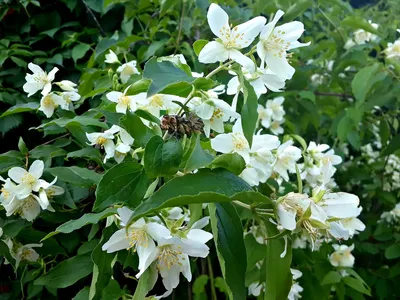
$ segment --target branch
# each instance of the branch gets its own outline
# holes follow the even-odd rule
[[[96,24],[96,25],[100,31],[101,34],[104,38],[106,35],[106,34],[98,21],[92,10],[90,9],[85,0],[81,0],[81,1],[85,6],[87,10],[88,14],[89,13]]]

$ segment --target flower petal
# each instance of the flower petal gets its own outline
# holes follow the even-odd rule
[[[253,72],[255,69],[255,65],[253,61],[248,57],[243,54],[239,51],[234,49],[230,49],[232,50],[229,50],[229,58],[235,61],[251,72]]]
[[[35,160],[31,165],[29,169],[29,173],[33,175],[36,179],[39,179],[43,174],[44,166],[44,162],[40,160]]]
[[[207,15],[208,24],[209,24],[211,30],[217,37],[222,38],[223,38],[222,32],[225,30],[230,29],[229,22],[229,17],[228,15],[219,5],[212,3],[209,8]]]
[[[226,49],[224,45],[220,43],[215,41],[211,41],[205,45],[199,54],[198,61],[205,64],[210,63],[221,62],[225,62],[229,57],[229,50]]]
[[[218,136],[211,140],[211,146],[215,151],[223,153],[230,153],[233,151],[234,147],[232,139],[232,136],[229,134],[219,134]]]
[[[250,45],[254,40],[258,34],[259,34],[266,22],[266,18],[260,16],[252,19],[248,21],[233,28],[232,33],[231,35],[234,36],[239,35],[240,38],[236,39],[235,41],[237,45],[241,48],[244,48]]]
[[[131,248],[128,240],[126,236],[126,232],[125,228],[124,228],[115,232],[106,243],[102,246],[102,250],[108,252],[106,253],[111,253],[122,250]]]
[[[20,167],[13,167],[8,171],[8,175],[13,181],[17,183],[21,183],[22,182],[22,178],[28,173],[26,170]]]
[[[286,58],[286,55],[279,56],[272,53],[268,52],[265,58],[268,66],[271,70],[273,72],[279,76],[284,79],[290,79],[292,78],[295,71],[295,70],[288,62]]]

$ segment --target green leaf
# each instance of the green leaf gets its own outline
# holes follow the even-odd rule
[[[149,285],[149,284],[151,280],[151,268],[148,268],[141,276],[140,278],[134,294],[132,300],[140,300],[144,299],[151,288]]]
[[[89,213],[85,214],[81,217],[80,218],[75,220],[71,220],[57,227],[55,231],[50,233],[42,239],[42,241],[47,239],[59,233],[70,233],[83,227],[89,224],[96,224],[101,220],[107,217],[117,213],[117,209],[115,208],[109,208],[100,213]]]
[[[362,29],[366,31],[370,32],[374,34],[378,34],[378,30],[371,25],[367,20],[368,19],[358,16],[356,16],[352,15],[345,18],[341,23],[341,25],[344,25],[356,30],[358,29]]]
[[[380,68],[380,64],[375,64],[371,65],[364,68],[357,72],[357,73],[352,81],[351,85],[353,93],[356,99],[359,103],[363,103],[365,100],[368,93],[372,87],[373,83],[374,83],[373,78]]]
[[[80,59],[84,57],[86,53],[90,48],[90,45],[86,44],[77,44],[72,50],[72,57],[75,63]]]
[[[200,135],[192,135],[189,142],[194,147],[190,147],[188,151],[184,155],[182,163],[183,163],[183,168],[185,173],[189,172],[196,169],[199,169],[209,164],[213,160],[213,156],[204,150],[200,143]]]
[[[314,103],[314,104],[316,103],[316,99],[315,94],[311,91],[301,91],[300,90],[299,95],[302,99],[307,99]]]
[[[121,299],[121,297],[125,294],[123,290],[121,289],[119,284],[116,280],[112,279],[111,279],[108,284],[102,291],[102,298],[100,299],[115,300]]]
[[[154,136],[149,141],[146,146],[143,161],[144,159],[144,168],[149,178],[172,176],[178,171],[183,155],[183,150],[182,145],[179,140],[175,138],[171,138],[166,142],[159,136]]]
[[[29,152],[29,156],[36,159],[45,159],[57,157],[61,156],[65,156],[68,152],[59,147],[51,145],[40,145],[33,149]]]
[[[313,1],[311,0],[299,0],[295,2],[294,3],[294,4],[289,7],[283,17],[285,22],[288,22],[293,20],[303,13],[303,12],[313,6]]]
[[[10,251],[6,243],[2,240],[0,240],[0,257],[3,257],[7,259],[11,264],[11,265],[15,267],[15,259],[11,256]]]
[[[136,143],[139,143],[142,147],[146,145],[148,142],[155,134],[151,129],[144,125],[139,116],[133,113],[129,112],[127,112],[126,116],[123,117],[120,122],[122,127],[134,138]]]
[[[381,156],[387,156],[395,152],[400,149],[400,135],[397,135],[391,140],[385,149],[381,152]],[[0,164],[1,166],[1,162],[0,160]]]
[[[236,175],[238,175],[242,173],[246,166],[246,164],[243,158],[239,154],[235,153],[232,153],[228,154],[223,154],[219,156],[218,156],[211,162],[210,167],[210,168],[214,169],[215,168],[222,168],[226,169],[232,173]]]
[[[112,46],[117,43],[117,40],[113,39],[105,38],[103,38],[97,45],[95,49],[95,59],[97,59],[97,57],[105,51],[109,49]]]
[[[385,249],[385,257],[388,259],[394,259],[400,257],[400,245],[398,242],[397,244],[393,244],[389,246],[389,247]]]
[[[258,110],[258,100],[253,88],[250,83],[246,80],[244,80],[244,103],[241,112],[241,119],[243,131],[244,135],[249,143],[251,148],[254,133],[257,125],[258,115],[257,108]]]
[[[71,167],[58,167],[47,169],[47,171],[53,175],[58,177],[58,179],[62,181],[71,183],[79,186],[86,187],[91,187],[94,185],[98,184],[102,176],[94,171],[83,168],[73,166]]]
[[[388,123],[386,119],[382,119],[380,122],[380,128],[379,126],[380,132],[381,141],[382,145],[386,145],[388,140],[389,140],[390,136],[390,128]]]
[[[24,165],[24,161],[25,157],[18,151],[12,150],[11,151],[1,154],[0,155],[0,174],[1,174],[9,170],[10,168],[18,166],[22,166]]]
[[[23,104],[18,104],[14,106],[11,107],[3,113],[0,117],[1,118],[11,115],[24,112],[35,111],[39,108],[39,103],[35,102],[31,102]]]
[[[349,277],[344,277],[342,280],[346,285],[359,292],[365,294],[369,296],[371,296],[371,292],[368,286],[361,280],[357,278],[351,277],[347,276]]]
[[[18,148],[22,154],[26,155],[29,151],[22,137],[20,137],[18,143]]]
[[[196,79],[190,76],[189,76],[182,70],[169,61],[158,62],[156,57],[152,57],[145,65],[143,73],[143,78],[152,80],[152,83],[151,83],[147,93],[148,97],[160,92],[169,85],[174,83],[181,82],[192,82]]]
[[[100,121],[95,119],[92,117],[81,116],[77,116],[71,119],[67,118],[61,118],[53,120],[47,123],[45,123],[37,127],[36,129],[40,129],[51,125],[56,125],[60,127],[65,127],[72,124],[78,124],[84,126],[93,126],[100,127],[105,129],[109,129],[106,123]]]
[[[97,164],[102,165],[103,163],[102,157],[99,150],[93,147],[88,147],[90,148],[86,148],[75,151],[69,152],[66,157],[69,158],[84,158],[95,161]]]
[[[232,203],[218,203],[214,204],[209,204],[209,208],[211,221],[211,225],[219,261],[225,281],[230,291],[230,299],[246,299],[245,276],[247,265],[247,257],[243,237],[243,229],[240,218],[238,215],[236,210]]]
[[[85,287],[77,293],[75,297],[71,300],[85,300],[89,299],[89,294],[90,288],[86,286],[87,287]]]
[[[329,271],[324,277],[320,285],[335,284],[340,282],[342,277],[340,273],[336,271]]]
[[[196,41],[193,44],[193,49],[196,55],[199,56],[199,54],[204,47],[209,41],[201,39]]]
[[[352,122],[350,118],[346,116],[344,116],[339,122],[337,130],[337,135],[338,137],[341,141],[345,141],[347,137],[348,132],[351,131],[352,127]]]
[[[35,280],[34,285],[44,285],[51,288],[63,288],[71,286],[79,280],[87,276],[92,273],[93,263],[91,259],[90,254],[85,254],[73,257],[59,263],[53,268],[49,270],[46,274]]]
[[[266,288],[264,300],[286,300],[292,285],[292,275],[290,269],[292,258],[292,248],[289,240],[287,240],[287,248],[283,237],[278,239],[274,239],[268,240],[267,246],[267,250],[265,258],[266,272]],[[275,225],[268,220],[265,220],[265,224],[268,236],[274,236],[280,234]],[[282,258],[279,256],[286,250],[286,255]]]
[[[115,166],[107,171],[103,176],[96,190],[96,199],[93,208],[94,211],[100,211],[111,205],[118,204],[124,204],[134,208],[138,205],[143,198],[149,185],[149,181],[140,164],[133,161],[131,162],[124,162]]]
[[[244,180],[225,170],[221,169],[209,170],[211,169],[201,169],[195,174],[191,174],[175,178],[169,181],[151,196],[136,208],[131,218],[131,221],[156,210],[166,207],[179,206],[196,203],[227,202],[231,200],[227,197],[233,196],[238,193],[244,191],[251,191],[252,189]]]

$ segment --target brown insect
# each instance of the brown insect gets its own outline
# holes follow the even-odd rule
[[[194,115],[189,112],[186,116],[172,115],[164,115],[161,120],[161,130],[167,130],[169,134],[174,136],[181,137],[186,134],[189,138],[193,132],[194,133],[199,134],[203,132],[204,125],[202,120]]]

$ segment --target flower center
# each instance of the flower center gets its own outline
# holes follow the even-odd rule
[[[162,96],[156,95],[152,97],[151,96],[150,105],[150,106],[157,107],[163,107],[164,103],[161,97]]]
[[[181,257],[182,252],[178,251],[177,251],[171,247],[171,245],[160,246],[160,252],[157,257],[158,261],[158,268],[161,270],[165,268],[169,269],[173,266],[177,264],[181,265],[183,264],[179,261],[184,259],[185,258]]]
[[[104,145],[107,140],[107,139],[103,137],[99,137],[96,142],[96,144],[101,146]]]
[[[3,187],[0,191],[4,199],[8,199],[10,197],[11,193]]]
[[[32,249],[26,248],[22,251],[21,256],[21,260],[28,260],[28,262],[34,253]]]
[[[279,30],[276,32],[274,31],[267,40],[264,41],[264,48],[265,48],[267,52],[273,52],[275,56],[281,58],[285,55],[287,50],[289,49],[290,43],[291,42],[287,42],[280,36],[286,33],[284,32]]]
[[[240,151],[242,151],[249,148],[249,145],[246,139],[242,134],[238,133],[234,133],[232,134],[233,140],[232,138],[233,145],[235,150]]]
[[[33,78],[35,81],[44,85],[48,83],[48,81],[47,74],[43,72],[35,74],[34,74]]]
[[[128,96],[123,95],[119,97],[119,101],[120,103],[128,106],[130,102],[130,100]]]
[[[232,31],[230,27],[228,27],[225,26],[221,29],[220,30],[221,38],[223,41],[224,46],[228,49],[237,48],[240,46],[236,43],[239,41],[242,41],[243,39],[244,33],[237,33],[237,27],[235,27]]]
[[[132,66],[128,65],[126,65],[122,71],[121,74],[128,75],[130,75],[134,73],[134,68]]]
[[[217,108],[216,108],[213,113],[212,118],[211,116],[211,121],[213,121],[213,119],[219,119],[223,117],[223,113],[221,109]]]
[[[132,248],[138,246],[148,247],[148,240],[149,238],[147,233],[145,229],[141,228],[143,229],[130,229],[128,233],[127,234],[127,238],[129,241],[129,243]]]
[[[54,102],[51,96],[52,95],[49,95],[45,96],[45,97],[43,101],[43,105],[46,107],[55,107],[57,106]]]
[[[22,183],[25,183],[29,185],[33,185],[33,184],[36,180],[36,179],[32,174],[28,173],[26,173],[22,178]]]

